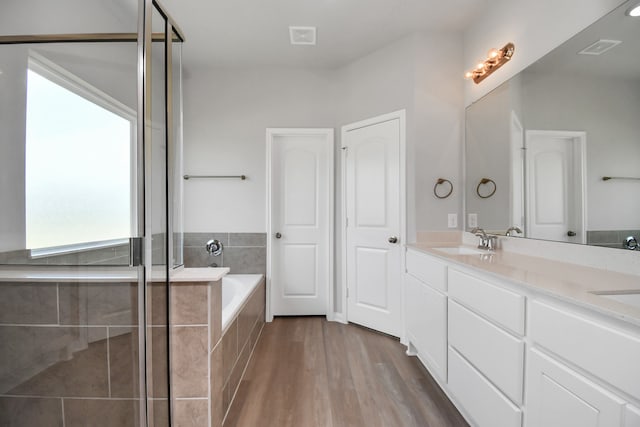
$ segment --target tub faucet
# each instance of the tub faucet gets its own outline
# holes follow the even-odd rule
[[[514,232],[518,234],[522,234],[522,230],[518,227],[516,226],[512,226],[507,229],[505,234],[508,238],[509,237],[513,235],[512,232]]]
[[[212,255],[214,256],[218,256],[222,254],[223,250],[223,243],[216,239],[214,240],[212,239],[207,242],[205,246],[207,252]]]
[[[497,242],[497,236],[489,236],[482,228],[476,227],[471,230],[471,232],[480,238],[479,244],[477,245],[478,249],[491,250],[495,249]]]

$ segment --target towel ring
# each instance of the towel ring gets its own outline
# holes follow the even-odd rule
[[[453,188],[453,184],[448,179],[438,178],[433,190],[435,196],[440,199],[444,199],[448,197],[452,194]],[[442,195],[438,194],[437,190],[439,185],[444,184],[444,183],[448,183],[450,188],[449,187],[449,191],[446,194]]]
[[[477,195],[481,198],[485,199],[489,198],[494,195],[497,189],[497,185],[496,184],[492,179],[486,178],[482,178],[478,184],[476,190]],[[493,190],[487,195],[482,195],[480,192],[480,186],[488,183],[492,183],[493,185]]]

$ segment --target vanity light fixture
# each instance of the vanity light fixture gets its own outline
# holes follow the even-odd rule
[[[477,84],[479,83],[511,59],[515,51],[515,47],[513,43],[509,43],[500,49],[491,49],[488,53],[487,59],[477,64],[475,68],[466,72],[464,77],[467,79],[471,79]]]
[[[626,14],[627,16],[634,17],[640,17],[640,3],[637,3],[627,9]]]

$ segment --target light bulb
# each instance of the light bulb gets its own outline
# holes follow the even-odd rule
[[[476,67],[477,70],[481,70],[484,69],[484,63],[480,62],[479,62]]]
[[[473,72],[469,71],[468,70],[465,74],[465,78],[467,79],[471,79],[473,76]]]
[[[636,5],[628,9],[626,13],[628,16],[635,17],[640,17],[640,4],[636,4]]]
[[[496,49],[494,48],[490,50],[489,49],[488,56],[491,59],[497,58],[499,55],[499,51]]]

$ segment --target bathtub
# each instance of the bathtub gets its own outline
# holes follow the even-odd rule
[[[263,274],[230,274],[222,278],[222,330],[225,331],[230,322],[235,318],[247,299],[262,280]]]

